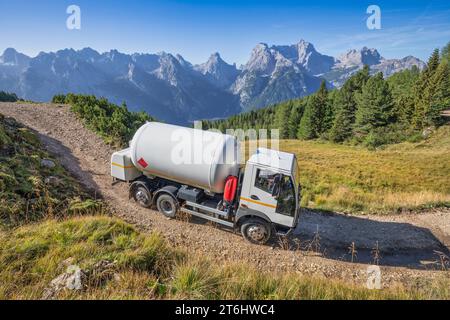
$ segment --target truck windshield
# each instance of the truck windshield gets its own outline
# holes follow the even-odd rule
[[[276,213],[277,213],[289,216],[295,216],[296,203],[295,190],[293,182],[290,176],[283,175],[281,179],[280,184],[279,192],[277,198],[277,204]]]

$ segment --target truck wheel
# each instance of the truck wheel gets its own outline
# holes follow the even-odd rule
[[[242,224],[241,228],[241,232],[244,238],[251,243],[256,244],[263,244],[267,243],[271,236],[271,228],[270,224],[261,219],[251,218]]]
[[[178,206],[176,202],[173,197],[167,194],[163,194],[158,197],[157,202],[157,208],[160,213],[169,218],[175,218],[178,208]]]
[[[149,192],[145,187],[141,185],[136,185],[132,190],[132,195],[135,201],[141,206],[145,208],[149,208],[151,206],[152,202],[152,198],[150,193]]]

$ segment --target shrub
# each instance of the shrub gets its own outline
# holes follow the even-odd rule
[[[71,104],[71,111],[81,118],[90,129],[102,136],[105,141],[110,144],[120,146],[125,146],[132,138],[137,129],[147,121],[153,121],[154,119],[144,112],[129,112],[125,103],[121,107],[111,103],[105,98],[99,98],[89,95],[82,95],[68,94],[64,99],[65,103]],[[55,96],[54,101],[63,101],[62,96]]]
[[[370,131],[367,135],[363,140],[363,145],[370,149],[374,149],[383,145],[396,144],[405,141],[418,142],[422,139],[420,133],[408,126],[400,124],[392,124],[390,125],[376,128]]]
[[[62,94],[57,94],[59,95],[55,95],[52,99],[52,103],[59,104],[65,104],[66,102],[66,95]]]
[[[9,93],[2,91],[0,91],[0,102],[17,102],[19,99],[15,93]]]

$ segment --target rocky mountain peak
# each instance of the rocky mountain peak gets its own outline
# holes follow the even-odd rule
[[[231,65],[227,63],[223,60],[218,52],[214,52],[209,58],[208,61],[202,64],[196,66],[195,69],[207,77],[210,82],[221,88],[228,88],[235,80],[239,73],[235,65],[236,64]]]
[[[176,54],[175,56],[176,60],[180,63],[180,65],[186,68],[192,68],[192,64],[184,59],[180,54]]]
[[[25,67],[29,62],[31,58],[23,54],[18,52],[14,49],[12,48],[7,48],[4,52],[2,56],[0,56],[0,63],[3,64],[13,66]]]
[[[349,50],[345,53],[339,56],[339,65],[342,67],[346,67],[366,65],[370,66],[379,64],[384,59],[379,53],[376,49],[372,48],[363,47],[362,49],[358,50],[355,49]]]
[[[276,63],[273,49],[269,49],[268,45],[264,43],[260,43],[256,45],[252,51],[250,59],[244,67],[244,69],[248,71],[257,72],[265,74],[271,74],[275,67]]]
[[[100,54],[95,50],[89,47],[87,47],[82,49],[77,52],[80,57],[85,60],[88,60],[92,62],[99,58],[100,56]]]

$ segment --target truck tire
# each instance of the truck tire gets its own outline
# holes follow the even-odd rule
[[[152,197],[150,193],[147,188],[142,185],[137,185],[132,188],[132,195],[134,199],[141,207],[148,208],[151,206],[152,202]]]
[[[158,211],[164,215],[165,217],[173,219],[176,215],[178,209],[178,205],[176,201],[173,197],[168,194],[162,194],[157,198],[157,202],[156,203]]]
[[[267,222],[261,219],[255,218],[251,218],[243,222],[241,226],[241,232],[244,238],[249,242],[255,244],[259,244],[261,245],[267,243],[271,236],[271,225]]]

